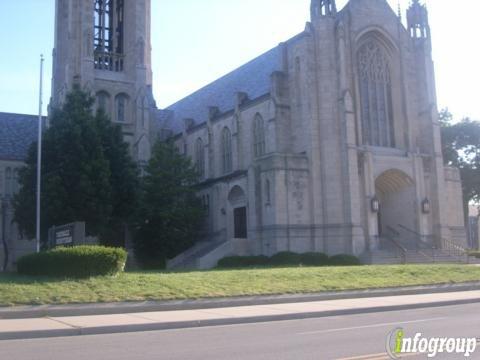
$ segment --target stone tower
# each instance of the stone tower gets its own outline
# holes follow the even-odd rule
[[[415,67],[417,75],[417,81],[419,113],[418,118],[420,142],[417,146],[421,153],[430,155],[430,164],[433,175],[430,179],[430,183],[425,184],[439,194],[446,193],[448,186],[445,176],[445,171],[443,163],[441,139],[441,130],[438,112],[435,77],[435,70],[432,55],[432,40],[427,7],[418,0],[413,0],[407,11],[407,29],[412,40]],[[447,225],[449,215],[444,209],[448,208],[447,199],[441,196],[432,197],[433,207],[432,214],[435,226],[433,230],[437,237],[457,240],[461,237],[461,244],[465,242],[464,229],[460,230],[460,236],[455,234],[459,232],[458,228],[448,229]]]
[[[150,153],[150,143],[149,134],[156,107],[152,92],[151,47],[150,31],[151,15],[151,0],[56,0],[55,31],[55,47],[53,53],[53,70],[51,107],[61,106],[67,92],[71,90],[75,83],[96,97],[96,107],[104,109],[109,115],[113,122],[120,125],[133,156],[139,163],[148,160]]]
[[[311,3],[311,16],[312,20],[317,17],[322,16],[331,16],[335,15],[337,11],[336,9],[336,5],[335,0],[312,0]]]

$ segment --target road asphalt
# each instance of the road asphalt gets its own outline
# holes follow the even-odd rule
[[[427,337],[435,336],[444,337],[480,337],[480,303],[462,305],[433,307],[395,311],[385,311],[363,314],[355,314],[317,318],[255,323],[143,332],[39,339],[7,340],[0,342],[0,359],[23,360],[58,360],[62,359],[75,360],[154,360],[158,359],[165,360],[291,360],[325,360],[335,359],[350,360],[373,360],[388,359],[385,350],[387,334],[397,327],[402,327],[407,335],[412,336],[418,332]],[[401,358],[412,359],[427,359],[427,355],[409,354]],[[460,359],[464,356],[440,355],[436,359]],[[480,344],[479,349],[469,358],[480,359]]]
[[[480,303],[480,290],[427,294],[377,297],[367,298],[330,300],[277,304],[228,307],[188,310],[183,310],[83,316],[70,316],[18,319],[0,319],[0,340],[20,339],[103,334],[188,328],[261,322],[326,317],[343,315],[425,308],[436,306],[441,306]]]

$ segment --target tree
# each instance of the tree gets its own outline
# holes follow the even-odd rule
[[[50,122],[50,127],[44,131],[42,171],[42,240],[46,239],[47,231],[50,226],[85,220],[88,235],[102,235],[113,222],[121,222],[126,218],[128,211],[134,212],[127,206],[134,205],[136,176],[133,163],[128,154],[127,145],[123,143],[121,132],[117,127],[109,123],[106,115],[100,112],[94,115],[92,110],[94,99],[77,86],[67,96],[63,108],[54,110]],[[19,178],[21,189],[14,199],[14,220],[19,226],[20,230],[30,237],[35,236],[35,199],[37,143],[31,145],[25,167],[20,171]],[[126,164],[125,169],[121,169],[120,162]],[[123,203],[126,198],[129,202]]]
[[[195,195],[195,189],[194,185],[197,181],[198,175],[189,158],[180,154],[172,142],[163,142],[159,140],[154,145],[152,151],[152,157],[145,169],[145,175],[142,180],[139,212],[137,214],[137,226],[134,237],[135,253],[140,263],[146,268],[159,268],[164,267],[166,259],[173,258],[193,245],[204,216],[204,211],[199,200]]]
[[[104,245],[117,246],[125,247],[125,230],[128,224],[133,220],[137,205],[139,181],[138,180],[138,167],[129,154],[129,149],[128,144],[124,141],[121,127],[113,124],[109,118],[102,110],[96,113],[95,123],[101,138],[104,154],[109,163],[111,191],[112,197],[112,210],[108,222],[108,226],[101,232],[101,240]]]
[[[474,121],[468,118],[454,124],[452,115],[446,108],[440,112],[440,121],[442,125],[443,157],[446,165],[458,167],[461,173],[464,202],[465,216],[468,216],[468,205],[472,202],[478,203],[480,200],[480,122]]]

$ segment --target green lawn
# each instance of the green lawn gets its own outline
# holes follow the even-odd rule
[[[251,295],[314,293],[324,291],[362,289],[401,286],[452,283],[480,281],[480,267],[461,265],[410,265],[406,266],[382,266],[303,268],[286,268],[243,270],[217,270],[201,272],[160,273],[146,272],[127,273],[114,277],[103,277],[84,280],[66,280],[24,277],[12,274],[0,276],[0,305],[83,303],[150,300],[191,299]]]

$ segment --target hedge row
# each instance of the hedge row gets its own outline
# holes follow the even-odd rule
[[[20,274],[32,276],[45,276],[75,278],[86,278],[94,276],[98,276],[115,275],[124,270],[127,257],[127,252],[123,249],[98,246],[77,246],[79,247],[58,248],[36,254],[31,254],[20,258],[17,264],[17,270]]]
[[[312,252],[300,254],[291,252],[280,252],[271,257],[263,256],[235,256],[223,258],[218,262],[217,267],[222,268],[233,268],[279,266],[354,266],[361,265],[360,261],[356,256],[342,254],[329,257],[329,256],[323,253],[314,253]]]

